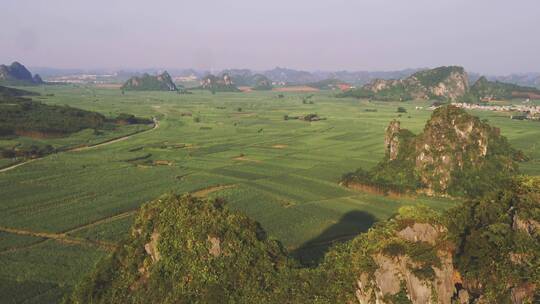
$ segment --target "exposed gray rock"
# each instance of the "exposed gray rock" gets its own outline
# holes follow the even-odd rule
[[[398,232],[397,231],[397,235],[402,238],[411,242],[426,242],[434,246],[437,240],[446,229],[441,226],[435,226],[431,224],[423,223],[415,223],[411,226],[409,226]]]
[[[386,150],[389,156],[389,160],[395,160],[398,156],[400,140],[399,141],[400,122],[396,120],[393,120],[389,125],[386,130],[385,135],[385,140],[384,138]]]

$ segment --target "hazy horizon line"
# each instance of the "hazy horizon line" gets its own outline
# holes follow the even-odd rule
[[[193,70],[201,72],[219,72],[227,70],[248,70],[254,72],[264,72],[276,69],[285,69],[311,73],[324,72],[328,73],[337,72],[348,72],[352,73],[359,72],[369,72],[373,73],[378,72],[397,72],[409,70],[425,70],[445,66],[460,66],[464,68],[467,73],[495,76],[540,74],[540,71],[517,72],[501,73],[486,73],[467,69],[465,66],[453,64],[432,66],[416,67],[410,67],[399,69],[326,69],[308,69],[296,68],[288,66],[280,66],[278,65],[271,68],[261,69],[245,67],[210,68],[182,67],[160,67],[156,66],[152,67],[94,67],[90,68],[86,67],[62,67],[31,65],[26,66],[23,62],[17,61],[24,65],[32,72],[32,69],[37,69],[66,70],[76,70],[85,72],[96,71],[105,71],[107,70],[115,72],[127,71],[128,72],[136,72],[148,70],[158,71]]]

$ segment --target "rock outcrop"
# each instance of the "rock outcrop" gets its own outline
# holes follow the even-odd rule
[[[456,292],[455,285],[455,270],[452,260],[453,245],[445,240],[448,232],[434,212],[425,209],[404,208],[399,215],[375,230],[370,230],[364,240],[378,245],[365,247],[366,242],[353,243],[353,251],[359,250],[365,256],[361,258],[372,261],[368,267],[362,267],[357,274],[357,286],[355,292],[358,302],[362,304],[375,303],[437,303],[450,304]]]
[[[254,82],[254,84],[252,88],[255,90],[272,90],[273,87],[272,84],[271,80],[269,79],[265,76],[261,74],[257,74],[253,76]]]
[[[144,73],[140,78],[136,76],[129,79],[125,82],[121,88],[123,90],[146,91],[177,91],[178,89],[168,72],[164,71],[164,72],[158,75],[154,76]]]
[[[384,142],[386,150],[385,157],[372,171],[352,173],[344,176],[343,184],[358,182],[374,186],[379,185],[405,191],[409,190],[425,192],[429,194],[449,194],[459,196],[479,196],[502,185],[512,176],[517,173],[517,164],[514,160],[519,155],[519,151],[514,150],[508,143],[505,137],[500,135],[500,130],[454,106],[444,106],[435,110],[430,119],[426,124],[422,133],[417,136],[405,129],[400,128],[400,123],[396,121],[391,122],[386,131]]]
[[[385,133],[385,137],[384,141],[389,160],[396,160],[398,155],[401,140],[399,134],[401,130],[400,125],[400,121],[394,120],[388,126]]]
[[[376,79],[360,88],[349,90],[338,95],[338,97],[352,97],[386,101],[403,101],[417,99],[435,99],[447,101],[455,101],[476,103],[480,101],[487,102],[494,100],[508,100],[516,98],[540,99],[540,90],[534,87],[521,86],[516,84],[497,81],[490,81],[485,77],[480,77],[473,85],[469,87],[469,82],[468,75],[462,67],[456,66],[444,66],[433,69],[420,71],[415,73],[408,77],[401,79]]]
[[[428,189],[445,193],[464,171],[478,171],[485,167],[489,166],[488,162],[497,162],[494,166],[500,167],[500,169],[509,173],[514,173],[518,169],[512,159],[514,152],[504,138],[500,134],[500,130],[491,126],[468,114],[464,111],[451,106],[437,109],[427,123],[422,134],[416,138],[415,160],[416,168],[421,181]]]
[[[406,303],[422,304],[433,303],[515,303],[537,303],[540,299],[540,250],[540,234],[537,229],[540,222],[540,178],[521,177],[514,180],[512,185],[504,190],[495,191],[480,199],[467,202],[439,216],[426,207],[403,207],[396,216],[355,239],[333,259],[336,264],[350,260],[356,280],[355,295],[359,303],[365,304]]]
[[[37,74],[33,76],[27,68],[23,65],[18,62],[14,62],[10,65],[0,65],[0,83],[10,85],[38,85],[44,83],[40,76]]]
[[[210,74],[204,77],[200,82],[201,88],[204,89],[209,90],[213,92],[239,92],[239,90],[234,83],[232,77],[227,73],[223,73],[220,77]]]
[[[468,79],[468,75],[462,67],[454,66],[440,67],[429,70],[419,71],[404,79],[394,80],[389,80],[377,79],[370,83],[362,87],[362,90],[373,93],[372,97],[375,99],[382,99],[384,100],[388,98],[397,100],[418,99],[433,99],[456,100],[466,94],[469,90]]]

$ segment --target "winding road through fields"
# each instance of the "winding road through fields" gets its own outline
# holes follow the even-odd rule
[[[159,128],[159,121],[155,118],[153,118],[154,125],[151,129],[139,131],[135,133],[129,134],[121,137],[108,140],[97,144],[86,146],[81,146],[75,147],[56,153],[56,154],[60,153],[71,152],[78,152],[87,150],[101,147],[122,141],[126,140],[136,135],[144,133],[150,132]],[[12,170],[16,168],[27,164],[47,157],[52,154],[48,154],[41,157],[30,159],[26,161],[19,163],[14,164],[10,166],[0,169],[0,173]]]

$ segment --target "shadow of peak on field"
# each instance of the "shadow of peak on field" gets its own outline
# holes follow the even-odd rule
[[[353,238],[359,234],[367,231],[376,222],[376,218],[370,213],[363,211],[350,211],[342,216],[339,221],[326,229],[318,236],[308,241],[290,254],[304,266],[317,266],[322,260],[327,251],[335,244],[347,241]]]

